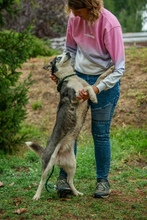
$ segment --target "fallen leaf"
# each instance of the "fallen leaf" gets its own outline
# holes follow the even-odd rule
[[[0,187],[4,187],[4,183],[2,182],[0,182]]]
[[[14,202],[15,206],[18,207],[19,203],[20,205],[22,201],[20,200],[22,199],[16,198],[15,197]]]
[[[21,208],[16,210],[15,209],[14,213],[19,215],[26,212],[27,211],[26,208]]]
[[[14,183],[13,181],[10,185],[9,183],[9,186],[13,186],[14,184]]]
[[[33,187],[34,185],[35,187],[39,185],[37,183],[33,183]]]

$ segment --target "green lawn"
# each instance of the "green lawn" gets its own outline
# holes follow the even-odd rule
[[[79,137],[79,144],[77,158],[77,170],[74,181],[77,189],[85,194],[82,196],[71,196],[66,199],[59,199],[54,188],[58,174],[59,169],[56,166],[54,172],[49,182],[51,187],[50,192],[47,192],[44,186],[42,193],[41,199],[37,201],[33,201],[32,198],[37,188],[41,175],[41,162],[33,152],[29,151],[25,151],[23,146],[23,153],[15,155],[5,155],[1,153],[0,160],[0,181],[5,185],[0,187],[0,219],[13,220],[51,220],[49,219],[56,220],[60,219],[65,220],[69,219],[88,220],[94,219],[103,220],[147,220],[147,135],[147,131],[144,129],[122,128],[117,130],[113,129],[111,134],[112,146],[112,159],[110,177],[110,181],[112,192],[110,197],[106,199],[94,199],[93,194],[95,186],[95,165],[93,147],[93,141],[86,135]],[[45,143],[46,138],[46,134],[42,134],[42,139]],[[39,131],[36,130],[36,135],[39,135]],[[19,215],[19,211],[23,211]]]

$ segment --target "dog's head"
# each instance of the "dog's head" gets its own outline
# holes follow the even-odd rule
[[[52,74],[58,77],[59,78],[63,77],[61,76],[60,75],[66,72],[68,73],[70,71],[67,71],[67,68],[70,68],[70,59],[71,57],[69,52],[63,52],[62,54],[57,56],[48,64],[43,67],[43,69],[48,70],[52,73],[50,74]]]

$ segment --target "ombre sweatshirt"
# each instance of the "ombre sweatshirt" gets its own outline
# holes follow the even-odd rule
[[[115,66],[114,72],[113,72],[103,80],[97,86],[100,93],[102,90],[106,90],[113,87],[121,78],[125,69],[125,57],[123,39],[121,26],[116,17],[112,13],[107,10],[103,8],[101,12],[100,16],[93,25],[89,25],[86,20],[84,20],[78,16],[70,15],[68,22],[66,37],[66,50],[70,52],[72,58],[71,60],[71,64],[78,72],[89,75],[99,75],[103,73],[110,67],[113,65]]]

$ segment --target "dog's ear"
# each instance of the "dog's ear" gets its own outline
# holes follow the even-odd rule
[[[71,58],[70,53],[65,51],[63,51],[62,55],[59,55],[59,58],[62,58],[57,62],[61,65],[65,62]]]
[[[52,65],[51,70],[52,75],[53,74],[57,72],[58,70],[57,66],[56,68],[56,63],[55,58],[51,63],[51,67]]]

